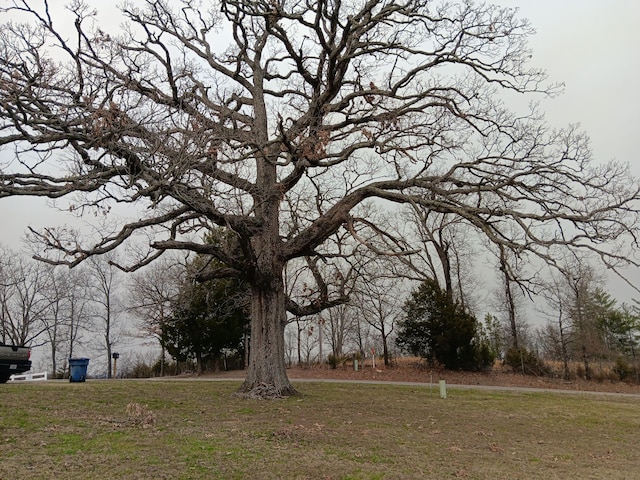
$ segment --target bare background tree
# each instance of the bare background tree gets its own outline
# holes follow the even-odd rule
[[[156,262],[145,270],[135,274],[131,281],[131,287],[128,299],[129,308],[140,321],[140,330],[146,338],[153,337],[161,347],[160,364],[160,376],[164,375],[165,350],[161,337],[162,330],[171,313],[171,305],[176,299],[183,281],[183,275],[185,271],[185,267],[174,259],[166,258]]]
[[[68,208],[80,214],[95,212],[111,221],[113,205],[136,203],[136,216],[115,226],[106,224],[89,240],[64,227],[32,232],[41,245],[39,259],[74,266],[90,258],[146,240],[148,248],[123,256],[122,269],[134,270],[148,264],[168,250],[186,250],[212,256],[224,266],[199,279],[236,275],[251,285],[251,362],[241,391],[248,396],[278,396],[296,393],[285,374],[284,333],[288,311],[295,316],[313,315],[347,300],[341,292],[323,288],[332,283],[312,272],[314,282],[304,304],[288,300],[283,276],[287,263],[305,258],[310,269],[335,253],[336,243],[327,240],[344,231],[361,240],[375,236],[394,241],[393,255],[413,252],[413,247],[367,218],[366,201],[397,205],[419,205],[427,211],[455,215],[492,243],[518,256],[555,264],[558,249],[589,249],[614,271],[635,260],[626,253],[636,246],[638,183],[621,163],[593,164],[587,138],[575,129],[551,130],[536,111],[511,113],[502,105],[500,92],[554,94],[558,88],[547,83],[543,72],[528,65],[527,37],[533,30],[510,9],[461,1],[434,7],[426,0],[335,1],[303,2],[284,0],[222,0],[207,7],[188,1],[143,1],[123,5],[123,31],[106,30],[92,4],[74,0],[62,16],[47,1],[9,0],[0,9],[5,19],[0,40],[0,147],[15,154],[0,165],[0,197],[28,195],[70,199]],[[221,227],[234,241],[208,245],[204,234]]]
[[[0,338],[2,342],[18,345],[30,345],[39,337],[43,330],[43,321],[49,313],[50,301],[41,293],[50,287],[50,280],[49,269],[44,265],[4,248],[0,248],[0,255],[2,259],[0,265]]]
[[[92,314],[93,320],[92,327],[96,336],[95,350],[103,353],[107,366],[107,378],[112,378],[113,371],[112,364],[114,348],[122,336],[121,315],[123,311],[121,273],[113,264],[115,257],[109,254],[107,257],[92,257],[88,262],[88,270],[91,288]]]
[[[49,266],[47,273],[49,277],[49,283],[46,289],[43,289],[41,293],[46,300],[48,307],[47,312],[43,315],[42,322],[44,332],[48,340],[48,345],[50,350],[51,368],[52,372],[59,372],[59,362],[60,360],[66,368],[66,361],[61,358],[61,353],[65,353],[65,348],[68,340],[70,311],[69,306],[69,298],[72,293],[74,286],[69,282],[75,277],[72,275],[66,275],[67,271],[62,272],[61,268]]]
[[[378,276],[374,274],[362,284],[361,289],[355,296],[359,309],[359,317],[367,323],[376,334],[378,338],[378,342],[381,347],[380,351],[385,366],[389,366],[391,362],[391,352],[393,335],[396,323],[401,317],[403,313],[402,307],[408,294],[403,287],[401,279],[388,277],[379,269]]]
[[[570,308],[566,293],[566,283],[563,276],[556,274],[547,282],[545,293],[546,302],[545,309],[549,319],[542,332],[544,339],[542,344],[547,346],[548,354],[551,358],[558,358],[562,363],[563,379],[570,380],[570,372],[569,363],[572,357],[571,352],[573,341],[570,325],[570,321],[569,312]]]
[[[355,327],[355,323],[360,320],[357,316],[360,312],[356,309],[352,308],[348,303],[331,308],[321,314],[319,323],[323,332],[323,336],[331,349],[328,359],[329,364],[334,368],[343,361],[346,351],[349,347],[349,340]]]

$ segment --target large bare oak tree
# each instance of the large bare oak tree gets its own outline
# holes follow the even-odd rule
[[[555,248],[584,248],[597,253],[613,269],[630,260],[625,251],[636,242],[638,183],[617,163],[591,164],[587,138],[574,129],[553,131],[535,110],[513,115],[500,101],[501,94],[556,93],[541,71],[530,67],[526,40],[533,30],[511,10],[467,1],[445,2],[425,0],[214,0],[130,1],[122,5],[122,28],[107,23],[88,1],[73,0],[63,13],[58,1],[6,0],[0,10],[6,20],[0,38],[0,197],[26,195],[69,199],[69,208],[81,213],[94,208],[106,214],[116,204],[137,204],[136,218],[85,241],[66,229],[33,232],[42,243],[40,257],[50,262],[73,264],[147,238],[148,248],[122,267],[132,270],[147,264],[167,250],[185,250],[212,256],[225,268],[203,271],[200,277],[238,276],[251,285],[251,360],[241,392],[262,397],[295,393],[285,373],[283,332],[287,313],[306,316],[346,299],[326,286],[335,283],[312,271],[310,277],[316,284],[302,302],[286,297],[282,274],[288,262],[299,259],[313,265],[334,253],[326,240],[342,230],[371,245],[376,235],[396,249],[385,254],[411,253],[411,246],[359,213],[365,203],[418,206],[437,212],[457,215],[492,241],[520,256],[529,254],[553,263]],[[206,231],[225,228],[233,241],[213,246],[203,241]]]

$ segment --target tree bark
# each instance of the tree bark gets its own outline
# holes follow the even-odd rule
[[[298,393],[287,378],[284,351],[284,330],[286,322],[285,297],[282,276],[271,279],[269,283],[261,282],[251,285],[251,332],[249,365],[245,380],[238,393],[243,396],[254,398],[276,398],[290,396]]]
[[[383,346],[383,356],[385,368],[390,366],[389,353],[388,348],[387,335],[383,332],[382,331],[381,335]]]
[[[518,351],[519,347],[518,329],[516,317],[516,308],[511,285],[512,280],[508,272],[508,262],[504,255],[504,250],[500,249],[500,268],[503,273],[505,299],[508,315],[509,324],[512,338],[512,348]]]
[[[563,364],[564,380],[570,380],[569,361],[569,354],[567,346],[568,342],[566,333],[561,319],[559,325],[559,330],[561,346],[561,352]]]

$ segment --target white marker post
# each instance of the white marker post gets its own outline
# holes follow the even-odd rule
[[[446,388],[446,384],[445,380],[441,380],[439,381],[440,391],[440,397],[444,399],[448,398],[447,397]]]

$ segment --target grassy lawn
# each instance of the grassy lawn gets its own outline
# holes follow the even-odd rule
[[[322,383],[298,383],[302,397],[273,401],[244,400],[231,396],[239,383],[198,381],[92,381],[76,384],[57,382],[0,385],[0,478],[38,479],[408,479],[431,478],[507,479],[640,479],[640,399],[631,397],[501,392],[449,389],[447,399],[440,399],[436,388],[385,385]]]

